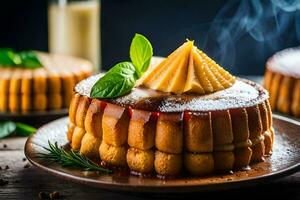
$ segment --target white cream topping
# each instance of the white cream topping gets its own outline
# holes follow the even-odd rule
[[[284,50],[277,53],[272,57],[270,59],[267,64],[267,67],[272,71],[280,73],[286,75],[298,78],[300,78],[300,47],[296,48],[289,48]]]

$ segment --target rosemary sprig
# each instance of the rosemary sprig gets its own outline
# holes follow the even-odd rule
[[[101,171],[107,173],[112,173],[112,170],[106,169],[99,166],[95,163],[86,157],[77,152],[73,151],[75,150],[70,150],[70,152],[65,151],[63,148],[58,146],[56,141],[53,145],[48,139],[49,148],[44,147],[42,147],[50,153],[39,153],[38,157],[51,162],[52,163],[59,163],[62,167],[77,168],[82,169],[88,171]]]

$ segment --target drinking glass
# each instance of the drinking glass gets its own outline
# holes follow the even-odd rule
[[[49,0],[48,13],[49,47],[49,52],[54,53],[65,54],[84,58],[89,60],[95,65],[95,71],[99,71],[101,63],[100,34],[100,0]]]

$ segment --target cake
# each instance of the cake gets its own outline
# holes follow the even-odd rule
[[[43,66],[35,69],[27,69],[19,67],[0,66],[0,112],[18,112],[39,111],[52,110],[64,108],[68,108],[73,94],[72,90],[77,83],[92,74],[93,68],[92,64],[88,61],[78,58],[67,56],[36,52],[37,55]]]
[[[266,71],[264,77],[264,87],[269,91],[270,95],[270,103],[272,109],[286,114],[290,114],[297,117],[300,117],[300,48],[290,48],[277,53],[268,60],[266,64]]]
[[[136,87],[132,89],[130,93],[120,97],[109,99],[103,99],[91,98],[90,93],[92,87],[101,75],[94,75],[80,82],[75,88],[69,111],[69,120],[67,137],[70,142],[71,148],[107,167],[129,169],[134,175],[156,175],[160,177],[170,177],[188,174],[195,176],[204,176],[214,173],[248,168],[251,163],[263,161],[265,156],[271,154],[274,138],[274,131],[272,127],[272,115],[267,91],[257,84],[247,80],[236,78],[230,74],[217,64],[204,53],[195,47],[189,40],[166,58],[161,59],[153,58],[147,71],[138,81]]]

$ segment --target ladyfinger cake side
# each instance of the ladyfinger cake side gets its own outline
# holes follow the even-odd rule
[[[264,77],[264,87],[269,91],[270,95],[270,100],[271,108],[276,111],[286,114],[292,115],[296,117],[300,117],[300,48],[290,48],[277,53],[269,59],[266,65],[266,71]]]
[[[47,54],[47,53],[36,52],[43,66],[35,69],[11,68],[6,66],[0,67],[0,112],[20,112],[39,111],[52,110],[64,108],[68,108],[73,94],[72,89],[78,82],[91,75],[93,70],[92,64],[88,61],[81,59],[67,56]]]

